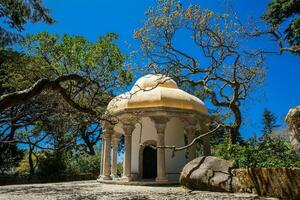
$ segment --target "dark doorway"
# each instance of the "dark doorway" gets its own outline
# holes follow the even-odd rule
[[[143,179],[155,179],[157,176],[157,150],[154,149],[148,146],[146,146],[143,151]]]

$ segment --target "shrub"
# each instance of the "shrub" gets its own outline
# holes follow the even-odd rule
[[[61,174],[82,174],[89,173],[96,174],[100,172],[100,158],[99,154],[94,155],[82,154],[76,154],[71,152],[65,151],[67,152],[60,152],[49,154],[48,154],[44,160],[40,162],[38,169],[39,174],[45,176]]]
[[[29,155],[28,152],[25,152],[25,156],[24,157],[20,162],[17,168],[16,169],[16,173],[19,174],[29,174],[30,172],[29,158],[28,159]],[[47,158],[43,152],[36,152],[36,153],[32,155],[32,158],[35,170],[38,165],[40,161],[42,161]]]
[[[1,143],[0,146],[0,173],[3,174],[7,173],[11,173],[13,172],[15,167],[17,167],[24,156],[24,151],[19,149],[18,148],[15,144]]]
[[[285,138],[274,136],[265,138],[265,139],[261,141],[253,138],[247,141],[242,144],[231,144],[229,140],[225,139],[219,144],[214,146],[213,154],[218,157],[228,160],[234,161],[236,167],[243,168],[271,167],[300,167],[300,159],[298,158],[291,145]]]
[[[96,174],[100,172],[100,156],[99,154],[93,155],[82,154],[73,157],[69,157],[67,161],[68,165],[66,171],[66,173],[73,173],[78,174],[87,173],[91,173]]]
[[[122,176],[123,172],[123,163],[119,162],[117,164],[117,172],[118,176]]]
[[[38,168],[38,174],[44,176],[48,176],[60,174],[64,173],[67,167],[66,159],[65,158],[65,154],[60,152],[56,152],[52,153],[48,153],[46,154],[46,158],[40,161]]]

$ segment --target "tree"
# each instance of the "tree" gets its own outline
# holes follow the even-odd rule
[[[276,123],[276,115],[267,109],[265,109],[263,114],[263,118],[262,123],[263,127],[262,131],[264,135],[258,139],[255,137],[250,138],[239,145],[233,144],[225,138],[222,142],[214,146],[214,151],[213,151],[215,155],[224,159],[236,161],[235,162],[236,167],[243,168],[271,167],[300,167],[300,162],[295,153],[291,145],[283,131],[278,133],[274,133],[274,128],[279,127]]]
[[[2,0],[0,3],[0,16],[1,24],[8,24],[10,29],[18,31],[19,33],[15,33],[1,26],[0,29],[0,46],[2,47],[15,42],[20,39],[20,32],[24,30],[24,25],[28,22],[35,23],[41,21],[50,24],[54,23],[53,18],[49,14],[49,10],[42,5],[41,0],[29,0],[31,1],[23,0]]]
[[[63,98],[70,105],[79,111],[96,115],[96,111],[92,109],[90,105],[81,105],[72,97],[76,95],[76,99],[81,100],[86,96],[90,96],[89,101],[85,104],[96,103],[103,103],[105,99],[110,98],[110,90],[114,87],[120,87],[120,84],[125,83],[130,77],[130,72],[125,70],[122,65],[125,58],[115,42],[117,38],[117,34],[108,34],[104,37],[100,37],[96,44],[90,42],[79,36],[70,37],[65,34],[61,39],[56,35],[51,35],[47,33],[42,33],[29,37],[23,42],[22,46],[25,50],[24,54],[28,54],[23,59],[30,63],[20,69],[17,73],[14,68],[11,69],[11,79],[8,81],[16,88],[22,88],[22,90],[5,94],[0,97],[0,112],[8,108],[15,105],[23,104],[30,101],[36,96],[49,89],[59,93]],[[23,70],[35,72],[29,80],[19,73]],[[13,81],[19,81],[18,85],[14,85]],[[100,100],[96,94],[102,94]],[[17,77],[18,73],[22,77]]]
[[[78,131],[79,129],[78,139],[83,141],[83,145],[85,152],[89,154],[90,155],[95,155],[95,146],[100,140],[101,134],[102,132],[100,123],[97,121],[93,121],[93,119],[84,119],[81,117],[78,118],[80,119],[76,119],[81,121],[81,123],[78,123]]]
[[[36,35],[30,36],[23,41],[22,45],[25,55],[22,59],[29,63],[16,71],[14,66],[7,62],[5,66],[8,69],[3,79],[9,77],[7,85],[11,85],[12,88],[20,88],[21,90],[4,94],[0,98],[0,112],[12,106],[26,103],[30,101],[38,95],[47,90],[51,90],[59,93],[66,102],[74,108],[82,112],[96,115],[96,109],[90,109],[98,103],[100,109],[107,101],[111,96],[111,91],[113,87],[118,88],[122,83],[126,83],[131,77],[131,73],[122,66],[125,57],[121,52],[116,43],[117,34],[108,34],[101,38],[94,44],[79,36],[72,37],[65,35],[60,39],[58,35],[51,35],[47,33],[40,33]],[[24,76],[28,71],[32,72],[29,77],[29,73]],[[77,102],[83,102],[83,105]]]
[[[266,168],[275,167],[300,167],[300,162],[290,143],[285,139],[287,138],[282,138],[273,134],[269,140],[258,141],[253,139],[246,140],[243,145],[231,144],[230,141],[226,140],[219,144],[214,146],[214,156],[221,157],[221,158],[234,161],[237,168],[253,168],[268,167]]]
[[[24,155],[24,152],[17,147],[16,144],[6,143],[0,143],[0,173],[2,174],[11,172],[12,168],[17,166],[22,159]]]
[[[271,110],[265,109],[263,113],[263,127],[262,131],[263,135],[264,138],[269,137],[272,132],[273,134],[274,128],[278,127],[278,125],[276,123],[277,118],[276,118],[275,114],[270,111]]]
[[[102,37],[95,43],[91,42],[80,36],[71,36],[65,35],[61,37],[47,33],[39,33],[39,34],[26,37],[20,44],[20,52],[18,52],[18,60],[11,62],[4,60],[1,68],[3,72],[0,76],[1,87],[3,92],[0,97],[0,137],[2,143],[9,143],[26,144],[29,148],[29,158],[31,173],[34,172],[33,158],[36,151],[47,150],[56,154],[52,157],[60,160],[59,154],[68,148],[76,149],[80,146],[91,154],[95,154],[94,147],[100,139],[100,119],[111,120],[103,116],[107,104],[114,95],[112,90],[120,89],[132,79],[131,71],[123,65],[126,55],[122,54],[116,42],[117,34],[108,34]],[[20,137],[20,133],[25,131],[26,134]]]
[[[53,18],[49,14],[49,10],[42,5],[40,0],[24,1],[26,0],[4,0],[0,2],[0,18],[1,22],[0,33],[0,76],[4,77],[8,75],[4,63],[12,63],[12,65],[19,63],[22,54],[19,53],[7,48],[8,45],[11,45],[18,41],[23,37],[19,34],[24,30],[24,25],[28,22],[35,23],[41,21],[50,24],[54,22]],[[13,138],[17,130],[30,121],[30,117],[25,120],[24,119],[26,115],[24,111],[28,106],[16,105],[18,106],[13,106],[3,112],[0,113],[1,120],[0,121],[0,129],[1,131],[0,136],[1,140],[0,147],[3,162],[0,165],[2,170],[8,166],[12,167],[17,165],[20,160],[23,156],[23,152],[18,149],[17,144],[13,142]],[[0,80],[0,96],[14,91],[14,88],[5,86],[6,78]],[[11,143],[6,143],[7,140]]]
[[[269,4],[266,13],[261,17],[269,24],[269,31],[266,32],[270,34],[276,39],[278,43],[280,52],[287,51],[292,52],[300,56],[300,0],[272,0]],[[289,47],[285,47],[284,41],[288,43]]]
[[[149,66],[155,68],[155,71],[172,77],[180,84],[187,83],[193,86],[197,86],[209,97],[212,104],[218,108],[228,118],[224,122],[224,126],[229,133],[233,143],[236,143],[239,138],[239,131],[242,121],[241,104],[249,97],[249,93],[254,91],[263,81],[264,75],[262,54],[243,48],[245,45],[242,40],[244,33],[234,20],[225,14],[218,14],[195,4],[191,4],[186,8],[179,2],[172,0],[162,0],[157,2],[157,8],[150,7],[146,13],[146,20],[143,27],[139,28],[134,33],[134,37],[140,41],[142,52],[144,57],[150,59],[151,63]],[[184,41],[187,48],[177,45],[179,41]]]

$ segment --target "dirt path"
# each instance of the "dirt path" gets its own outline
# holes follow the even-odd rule
[[[96,200],[100,199],[107,200],[141,200],[174,199],[183,200],[191,199],[212,200],[216,199],[229,200],[258,200],[273,199],[271,198],[264,198],[249,194],[231,194],[225,193],[205,192],[201,191],[193,192],[186,190],[180,186],[164,187],[136,186],[128,186],[118,185],[102,184],[95,181],[80,181],[76,182],[53,183],[45,184],[16,185],[4,186],[0,186],[0,200],[33,200],[37,199],[46,200]]]

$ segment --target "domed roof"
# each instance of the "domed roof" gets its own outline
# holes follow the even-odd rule
[[[168,77],[164,76],[160,74],[152,75],[154,74],[148,74],[138,79],[134,85],[131,91],[136,91],[142,89],[152,89],[156,87],[174,88],[178,89],[178,87],[175,81]]]
[[[130,91],[120,95],[116,97],[108,104],[107,111],[112,114],[131,109],[164,108],[172,108],[182,110],[186,110],[197,111],[204,114],[207,114],[207,110],[203,102],[198,98],[178,88],[176,82],[169,77],[159,74],[155,75],[149,74],[138,79]]]

